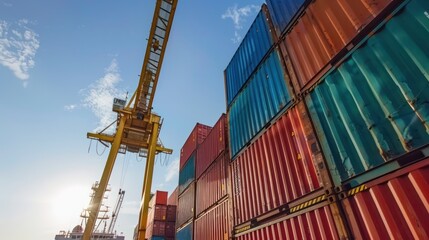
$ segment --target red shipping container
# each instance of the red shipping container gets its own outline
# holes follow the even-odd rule
[[[189,220],[193,218],[194,218],[195,196],[195,182],[193,182],[179,197],[178,201],[176,225],[178,228],[182,226]]]
[[[197,153],[196,170],[196,174],[197,180],[201,175],[220,154],[226,149],[227,144],[226,135],[227,137],[226,122],[226,114],[222,114],[221,116],[212,129],[206,138],[201,144],[198,148]]]
[[[149,205],[151,207],[155,205],[167,205],[168,192],[164,191],[159,191],[157,190],[150,200]]]
[[[168,205],[167,208],[166,217],[166,221],[175,222],[176,220],[176,216],[177,206],[173,205]]]
[[[324,206],[326,207],[319,208],[285,220],[248,233],[237,234],[235,240],[274,240],[297,239],[339,239],[339,238],[329,206]]]
[[[177,206],[178,202],[178,188],[177,186],[173,192],[172,192],[168,198],[167,203],[169,205],[173,205]]]
[[[280,206],[286,204],[322,187],[322,182],[330,186],[330,180],[323,162],[323,158],[319,149],[304,103],[300,102],[284,114],[274,123],[254,142],[231,163],[232,171],[233,193],[235,225],[245,222]],[[315,162],[322,170],[316,171]]]
[[[198,145],[202,143],[209,133],[211,129],[211,127],[204,125],[198,122],[192,131],[181,149],[180,156],[180,170],[184,166],[186,162],[194,151],[196,150]]]
[[[201,177],[197,182],[196,187],[196,215],[197,217],[200,213],[209,208],[223,198],[227,196],[227,185],[228,181],[227,176],[227,168],[229,161],[229,154],[225,152],[218,157],[218,158]]]
[[[175,237],[176,230],[175,227],[175,222],[166,222],[165,225],[165,236],[168,237]]]
[[[348,193],[356,194],[342,200],[342,204],[354,235],[355,239],[429,239],[429,157],[424,160],[414,164],[350,190]]]
[[[195,220],[194,227],[194,239],[209,240],[221,240],[223,239],[228,240],[230,236],[231,228],[230,218],[228,208],[229,210],[229,201],[227,200],[214,207],[204,214]]]
[[[295,70],[296,76],[298,83],[293,82],[298,91],[308,83],[320,72],[321,75],[329,69],[327,65],[331,59],[349,44],[353,38],[381,12],[385,8],[394,0],[315,0],[310,3],[304,14],[298,21],[291,31],[287,34],[285,39],[282,43],[286,48],[289,56],[284,59],[290,59],[294,69],[289,69],[289,73]],[[313,80],[317,81],[321,76]]]
[[[149,224],[146,230],[146,238],[150,238],[153,236],[165,236],[165,232],[166,222],[162,221],[153,221],[153,222]]]
[[[148,221],[155,221],[153,220],[165,221],[167,216],[167,205],[160,205],[158,204],[149,208],[148,217]]]

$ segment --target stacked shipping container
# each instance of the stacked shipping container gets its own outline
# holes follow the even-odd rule
[[[196,164],[199,162],[197,152],[199,146],[209,134],[211,127],[198,123],[197,123],[184,144],[181,150],[180,161],[179,183],[178,190],[178,196],[177,217],[176,226],[177,232],[175,237],[179,240],[192,240],[193,234],[193,223],[195,216],[195,200],[196,184],[195,180],[196,168]]]
[[[429,239],[429,232],[424,226],[429,220],[429,105],[429,44],[429,2],[424,0],[358,0],[354,1],[340,0],[268,0],[268,6],[263,6],[224,73],[227,108],[227,119],[223,115],[212,129],[205,132],[206,139],[198,141],[199,146],[181,153],[187,159],[181,162],[181,172],[185,175],[180,179],[178,218],[182,218],[176,237],[180,239],[227,239],[233,237],[240,240],[263,239],[380,239],[384,238]]]
[[[429,218],[428,196],[421,191],[429,189],[428,182],[423,176],[427,168],[412,171],[426,164],[420,161],[429,155],[429,106],[428,55],[429,21],[429,2],[422,0],[401,1],[387,0],[359,0],[355,1],[337,0],[296,1],[290,0],[277,1],[273,0],[267,2],[278,36],[272,39],[279,39],[252,72],[232,100],[228,100],[229,133],[232,161],[234,220],[234,234],[239,239],[364,238],[378,238],[400,236],[404,238],[427,238],[427,231],[419,226]],[[279,62],[283,69],[283,83],[289,93],[295,92],[296,96],[283,94],[285,100],[267,104],[267,99],[278,99],[278,92],[274,92],[272,79],[268,76],[263,84],[259,84],[256,90],[251,90],[256,75],[278,46],[281,50],[282,58]],[[384,175],[394,171],[411,177],[398,177],[388,181]],[[234,79],[225,73],[226,91],[227,95]],[[414,200],[424,211],[419,212],[409,204]],[[413,190],[411,196],[401,193],[406,186]],[[383,204],[391,204],[394,212],[390,213]],[[290,81],[294,91],[287,88]]]
[[[246,239],[263,239],[249,233],[265,226],[270,226],[276,222],[295,221],[292,217],[299,215],[299,211],[305,211],[301,214],[319,216],[321,222],[328,224],[333,229],[328,235],[340,237],[345,235],[345,227],[338,214],[335,220],[338,224],[330,224],[334,218],[330,213],[340,211],[337,203],[327,207],[327,199],[324,195],[326,189],[333,187],[304,102],[300,99],[295,98],[290,78],[277,42],[272,46],[261,60],[228,107],[228,122],[232,163],[231,167],[233,187],[232,192],[232,200],[234,207],[234,232],[236,236],[242,236]],[[269,20],[267,8],[264,4],[262,8],[266,13],[267,23],[270,27],[269,32],[274,33],[273,27]],[[321,218],[321,211],[326,215],[326,220]],[[225,82],[232,81],[227,74]],[[226,83],[226,93],[230,86]],[[303,232],[307,226],[302,225]],[[299,222],[303,218],[298,216]]]
[[[194,233],[195,239],[215,240],[222,239],[229,239],[230,233],[230,210],[231,206],[229,201],[230,181],[228,170],[229,161],[226,120],[226,115],[223,113],[210,132],[208,136],[200,146],[196,153],[200,160],[197,163],[197,173],[196,212],[196,219],[194,223]]]
[[[175,236],[176,206],[167,204],[167,200],[168,192],[160,191],[155,191],[157,192],[153,195],[149,204],[148,220],[146,229],[146,239],[159,240],[174,240]]]
[[[179,175],[179,191],[184,189],[179,197],[178,220],[178,230],[175,238],[182,240],[191,240],[196,233],[196,239],[200,239],[204,235],[204,239],[211,240],[216,240],[220,236],[230,236],[230,225],[229,218],[230,201],[228,201],[229,177],[228,168],[229,162],[226,120],[226,115],[223,113],[212,129],[206,134],[206,138],[198,145],[188,161],[184,165],[180,175],[185,174],[190,175],[187,166],[192,161],[194,180],[196,175],[197,180],[190,183],[189,186],[180,187],[184,182]],[[213,225],[222,226],[221,228],[213,228]]]

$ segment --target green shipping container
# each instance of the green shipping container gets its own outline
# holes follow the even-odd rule
[[[339,185],[359,174],[365,173],[372,169],[371,177],[376,177],[391,169],[399,167],[399,165],[389,164],[382,168],[375,168],[426,145],[429,143],[429,0],[412,0],[406,2],[396,11],[396,15],[386,23],[379,26],[377,32],[363,41],[361,46],[354,51],[336,68],[331,70],[317,86],[306,97],[306,101],[330,169],[336,184]],[[422,155],[429,154],[425,149]]]
[[[180,171],[179,174],[179,196],[195,179],[195,160],[196,152],[194,152],[186,162],[184,166]]]

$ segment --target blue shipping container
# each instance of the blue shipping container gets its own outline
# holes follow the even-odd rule
[[[180,170],[179,175],[179,194],[181,194],[195,179],[195,160],[196,152],[194,152],[186,162],[183,168]]]
[[[192,240],[193,238],[193,222],[190,222],[189,224],[180,230],[176,233],[176,240]]]
[[[289,88],[286,83],[288,78],[280,59],[280,52],[275,48],[268,57],[251,77],[248,82],[233,102],[228,112],[231,160],[263,127],[291,101],[291,96],[289,92]]]
[[[160,236],[152,236],[152,237],[148,239],[150,240],[165,240],[165,238]]]
[[[225,85],[227,100],[228,107],[234,98],[256,68],[273,44],[274,40],[267,21],[267,17],[263,10],[264,6],[252,24],[246,35],[232,58],[225,71]]]
[[[298,11],[304,4],[305,0],[267,0],[267,6],[269,10],[275,29],[278,35],[281,35],[294,17],[298,12]]]
[[[324,79],[306,98],[307,103],[332,174],[337,185],[355,176],[425,145],[429,144],[429,0],[412,0],[395,16],[384,25],[380,27],[379,31],[369,38],[357,49],[337,68],[332,70]],[[377,168],[377,172],[372,171],[372,177],[383,174],[384,169]]]

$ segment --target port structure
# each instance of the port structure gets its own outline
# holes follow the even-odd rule
[[[85,240],[90,240],[100,208],[103,196],[108,184],[117,154],[129,152],[136,153],[143,157],[146,157],[146,164],[145,169],[138,227],[138,240],[145,240],[149,200],[151,192],[155,155],[161,153],[171,154],[172,150],[164,147],[158,140],[159,134],[162,124],[162,120],[160,116],[152,112],[152,106],[167,44],[173,20],[178,0],[157,0],[148,40],[142,68],[137,88],[127,105],[126,100],[116,99],[114,101],[113,110],[119,114],[116,122],[116,132],[111,135],[103,133],[88,133],[86,137],[111,144],[110,150],[100,182],[94,197],[92,206],[90,206],[89,216],[82,239]]]

